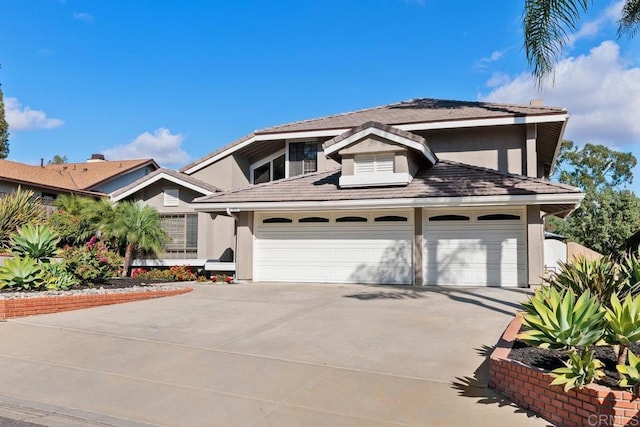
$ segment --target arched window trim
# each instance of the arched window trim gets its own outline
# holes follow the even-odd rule
[[[266,218],[261,221],[265,224],[275,224],[288,223],[292,223],[293,221],[292,219],[284,217],[269,217],[271,218]]]
[[[311,216],[313,217],[305,217],[298,219],[298,223],[328,223],[329,219],[325,217]]]
[[[429,217],[429,221],[439,222],[440,221],[469,221],[471,217],[464,215],[450,214],[447,214],[443,215],[437,215]]]
[[[357,223],[368,222],[368,220],[366,217],[358,216],[345,216],[337,218],[336,219],[336,223]]]
[[[407,222],[408,218],[404,216],[394,215],[386,215],[384,216],[376,217],[374,221],[377,222]]]
[[[519,215],[511,214],[493,213],[495,214],[487,214],[478,216],[477,220],[482,221],[489,221],[510,220],[508,221],[516,220],[520,220],[521,218]]]

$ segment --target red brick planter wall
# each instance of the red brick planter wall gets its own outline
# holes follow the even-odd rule
[[[7,299],[0,299],[0,320],[4,320],[19,317],[60,312],[93,307],[143,300],[176,295],[187,293],[194,289],[186,287],[178,289],[113,293],[109,294],[86,294],[64,295],[42,297]]]
[[[503,393],[520,406],[538,414],[555,425],[570,427],[595,426],[601,427],[608,426],[640,426],[640,399],[634,399],[633,395],[627,391],[615,390],[602,386],[592,384],[581,389],[574,389],[566,393],[561,386],[550,386],[553,377],[546,371],[528,366],[520,362],[509,359],[509,354],[516,336],[521,328],[520,318],[515,318],[507,328],[491,356],[489,363],[489,386]]]

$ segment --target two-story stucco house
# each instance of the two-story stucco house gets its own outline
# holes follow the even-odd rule
[[[490,103],[418,99],[384,106],[282,125],[256,131],[180,169],[181,174],[213,187],[184,195],[184,209],[198,212],[197,257],[204,259],[219,258],[225,253],[234,253],[236,273],[239,280],[432,285],[521,286],[539,283],[543,272],[544,215],[565,216],[578,206],[584,195],[576,188],[548,181],[569,115],[564,109],[539,105],[509,105]],[[154,190],[159,195],[164,187],[175,193],[175,184],[167,181]]]

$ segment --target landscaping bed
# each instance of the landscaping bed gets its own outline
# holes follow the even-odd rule
[[[563,387],[558,385],[550,385],[553,379],[548,368],[556,367],[563,364],[560,357],[553,351],[528,348],[521,344],[517,344],[516,336],[522,328],[520,318],[515,318],[507,328],[490,357],[489,364],[489,387],[498,390],[521,407],[534,412],[559,427],[606,426],[624,427],[633,426],[640,426],[640,399],[636,398],[630,391],[597,383],[588,384],[582,388],[575,388],[569,391],[564,391]],[[617,384],[617,375],[607,367],[608,373],[604,383],[613,381]],[[607,354],[610,349],[602,348],[604,358],[610,358]],[[615,360],[606,363],[616,364]],[[546,364],[547,368],[539,367]],[[515,359],[527,359],[525,361]]]

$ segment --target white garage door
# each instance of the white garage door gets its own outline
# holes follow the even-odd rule
[[[412,254],[413,221],[411,212],[394,212],[381,213],[353,212],[324,213],[318,212],[301,214],[273,213],[256,215],[254,254],[254,280],[261,281],[344,283],[411,284],[413,279]]]
[[[478,212],[461,211],[449,212],[425,211],[423,224],[424,248],[423,255],[425,282],[431,285],[505,286],[525,286],[526,277],[525,216],[523,211],[507,212],[484,211]]]

